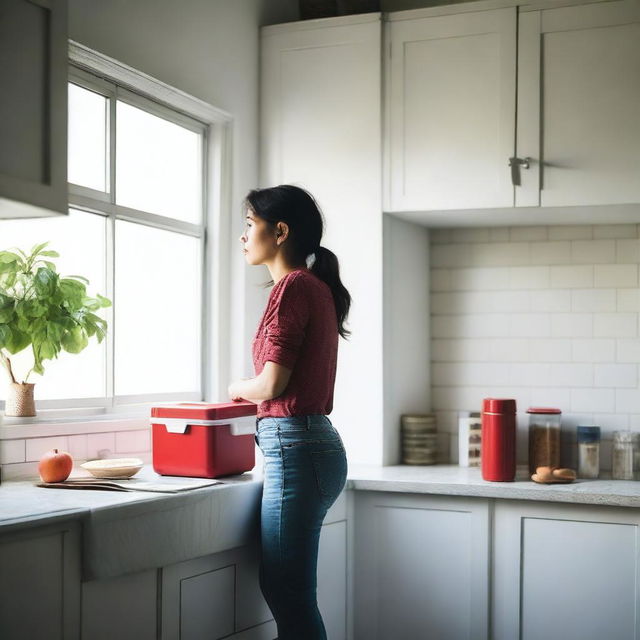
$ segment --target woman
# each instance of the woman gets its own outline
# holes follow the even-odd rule
[[[276,187],[250,191],[245,200],[247,212],[245,231],[240,238],[248,264],[267,266],[274,284],[252,345],[256,377],[235,382],[228,387],[232,400],[246,399],[258,404],[256,441],[264,456],[264,479],[261,512],[261,542],[260,587],[277,623],[278,640],[323,640],[328,637],[317,605],[316,576],[319,537],[322,523],[327,511],[345,487],[347,470],[346,452],[340,436],[327,416],[332,409],[339,335],[345,338],[350,334],[344,326],[351,302],[350,295],[340,281],[338,261],[333,253],[320,245],[323,228],[322,216],[314,199],[308,192],[296,186],[282,185]],[[316,257],[309,268],[306,263],[310,255]]]

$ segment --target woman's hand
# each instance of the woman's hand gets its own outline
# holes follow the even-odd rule
[[[238,388],[240,383],[234,382],[228,386],[228,392],[229,398],[233,401],[240,401],[244,400]],[[249,379],[247,378],[243,378],[240,382]]]

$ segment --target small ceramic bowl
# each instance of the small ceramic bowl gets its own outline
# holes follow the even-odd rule
[[[136,474],[144,465],[143,461],[137,458],[119,458],[115,459],[105,459],[88,461],[79,466],[88,471],[94,476],[98,478],[127,478]]]

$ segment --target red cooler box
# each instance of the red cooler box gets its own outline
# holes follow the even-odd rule
[[[255,465],[255,438],[257,405],[250,402],[209,403],[188,402],[151,408],[153,470],[159,474],[164,475],[215,478],[250,471]]]

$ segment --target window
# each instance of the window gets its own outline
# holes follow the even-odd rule
[[[69,73],[68,166],[70,212],[66,217],[0,221],[0,249],[18,247],[27,252],[35,244],[49,240],[49,247],[62,255],[54,260],[61,275],[78,274],[89,278],[88,295],[102,294],[111,299],[114,306],[97,312],[109,323],[107,337],[100,345],[94,337],[79,355],[62,351],[57,360],[46,360],[44,377],[32,373],[27,381],[36,383],[37,408],[103,407],[105,411],[128,405],[178,399],[202,400],[206,394],[204,355],[217,337],[208,335],[207,298],[211,286],[204,267],[213,261],[206,244],[208,212],[212,207],[205,196],[213,184],[220,184],[220,177],[206,174],[212,133],[225,133],[212,124],[227,121],[227,115],[198,101],[197,107],[207,116],[201,120],[134,91],[120,83],[72,66]],[[22,381],[34,362],[30,347],[10,357],[17,379]],[[217,171],[221,173],[222,141],[216,139]],[[134,71],[123,66],[122,74],[131,78]],[[0,385],[0,400],[4,400],[6,385]],[[162,84],[160,94],[167,95],[171,89]],[[184,104],[191,98],[175,91]],[[144,84],[161,83],[145,76]],[[99,55],[80,51],[81,56]]]

